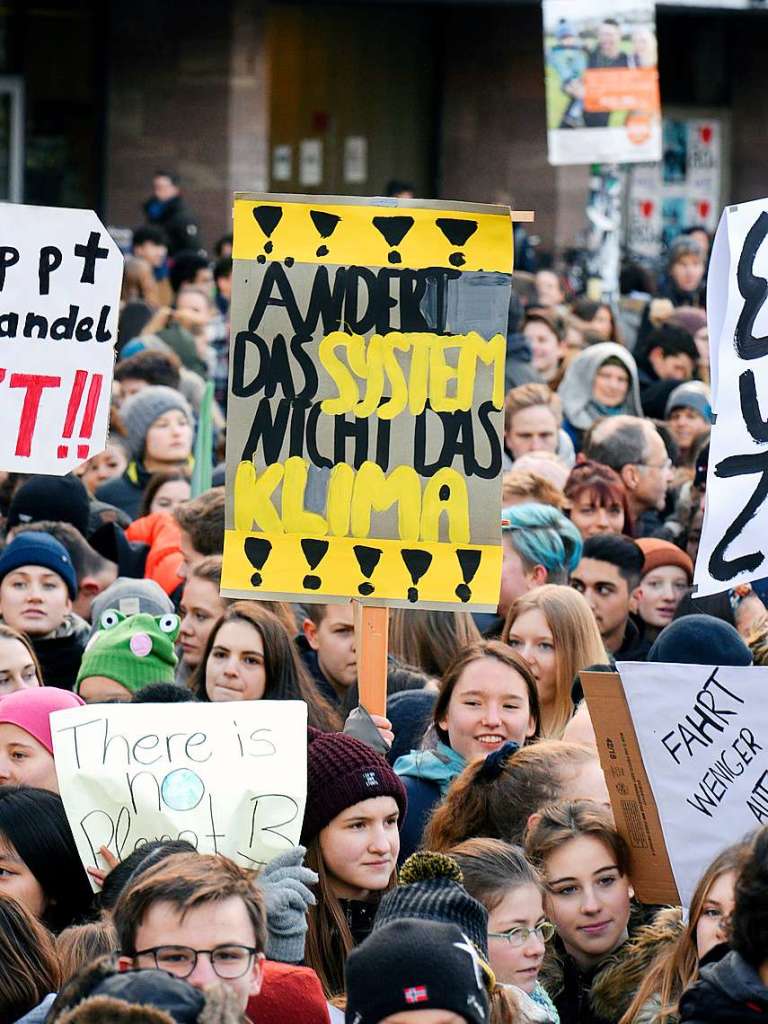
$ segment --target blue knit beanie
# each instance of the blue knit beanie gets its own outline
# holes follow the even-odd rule
[[[63,545],[50,534],[40,531],[30,531],[19,535],[7,546],[0,557],[0,582],[12,571],[27,565],[44,567],[59,575],[65,581],[71,600],[76,598],[78,588],[76,574],[70,557]]]

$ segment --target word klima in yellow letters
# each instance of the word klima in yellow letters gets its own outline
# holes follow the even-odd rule
[[[492,403],[498,409],[503,408],[504,396],[506,341],[500,333],[486,342],[476,331],[464,335],[442,336],[432,334],[391,332],[384,335],[375,334],[367,341],[363,336],[334,331],[325,336],[319,344],[319,359],[338,389],[338,396],[324,399],[321,404],[322,412],[329,416],[351,412],[360,419],[375,414],[381,419],[392,419],[408,408],[412,415],[423,413],[428,399],[433,412],[467,411],[472,410],[477,361],[493,367]],[[397,358],[396,352],[411,352],[408,380]],[[446,353],[458,348],[458,359],[455,366],[447,362]],[[367,382],[362,401],[357,377]],[[342,348],[346,355],[347,365],[336,354]],[[386,389],[390,397],[380,405]]]
[[[422,494],[422,479],[413,467],[399,465],[387,475],[377,464],[366,460],[357,472],[348,464],[336,464],[329,474],[325,516],[306,510],[304,504],[308,467],[300,456],[292,456],[283,463],[273,463],[259,474],[252,463],[243,460],[237,467],[234,486],[234,526],[236,530],[249,532],[255,529],[265,533],[294,533],[317,537],[329,535],[362,538],[370,536],[372,514],[397,506],[399,536],[402,541],[439,542],[440,516],[447,516],[447,532],[450,543],[466,544],[470,542],[469,499],[465,480],[453,468],[442,468],[426,481]],[[282,487],[279,513],[271,498],[280,483]]]

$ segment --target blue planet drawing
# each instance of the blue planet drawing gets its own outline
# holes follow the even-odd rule
[[[182,811],[194,809],[201,802],[206,788],[199,776],[194,772],[186,768],[181,768],[169,772],[163,780],[161,787],[161,793],[164,803],[173,810]]]

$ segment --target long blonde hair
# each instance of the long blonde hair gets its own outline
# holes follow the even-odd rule
[[[618,1024],[632,1024],[646,1002],[657,995],[662,1008],[654,1019],[654,1024],[669,1024],[679,1016],[678,1003],[684,990],[699,977],[699,960],[696,942],[696,932],[705,902],[713,885],[724,874],[730,872],[739,873],[749,855],[750,843],[740,842],[729,847],[717,856],[708,867],[694,890],[687,922],[675,941],[655,958],[626,1012]]]
[[[542,723],[542,735],[546,738],[561,738],[564,730],[573,713],[571,690],[576,674],[592,665],[608,663],[608,657],[593,615],[584,597],[571,587],[547,583],[519,597],[510,608],[502,632],[502,638],[507,644],[515,620],[524,613],[533,610],[541,611],[552,634],[555,652],[555,705],[547,716],[549,720]]]

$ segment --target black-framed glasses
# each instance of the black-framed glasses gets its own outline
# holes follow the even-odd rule
[[[511,947],[521,947],[526,944],[529,938],[534,934],[544,943],[548,942],[554,934],[555,930],[555,926],[549,921],[544,921],[533,928],[521,927],[515,928],[505,932],[489,932],[487,937],[501,939],[507,941]]]
[[[255,948],[237,944],[223,944],[211,949],[196,950],[189,947],[174,945],[162,946],[136,951],[133,960],[138,961],[142,958],[149,958],[156,968],[183,979],[189,977],[195,969],[200,953],[209,956],[212,967],[217,976],[225,981],[242,977],[249,969],[258,950]]]

